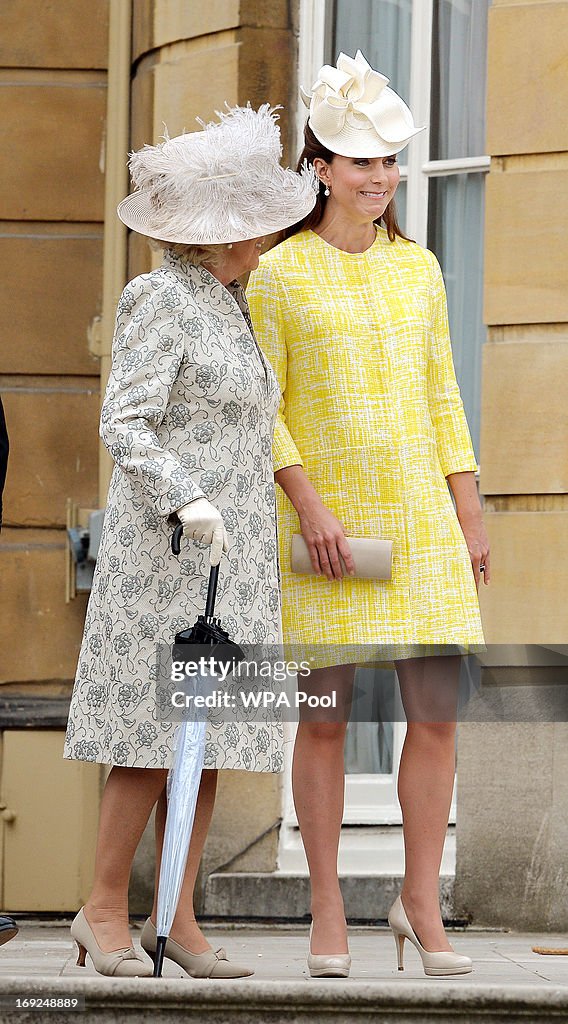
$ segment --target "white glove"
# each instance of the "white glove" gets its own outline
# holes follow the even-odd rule
[[[176,511],[183,528],[184,536],[200,541],[211,546],[210,557],[211,566],[218,565],[221,559],[222,553],[228,551],[229,543],[221,514],[216,507],[205,498],[198,498]]]

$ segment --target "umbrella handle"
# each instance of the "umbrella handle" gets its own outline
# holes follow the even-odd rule
[[[208,589],[205,612],[205,617],[209,618],[213,617],[218,582],[219,564],[211,566],[209,578]]]
[[[219,565],[211,566],[209,578],[207,598],[206,602],[205,617],[213,617],[218,581]],[[175,528],[171,540],[171,551],[178,557],[181,549],[181,538],[183,534],[183,526],[180,522]]]
[[[179,523],[175,528],[171,540],[171,548],[173,555],[179,556],[181,548],[181,538],[183,534],[183,524]]]

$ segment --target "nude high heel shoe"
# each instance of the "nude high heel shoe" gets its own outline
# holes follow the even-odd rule
[[[255,972],[251,969],[234,963],[228,960],[225,950],[221,948],[215,951],[211,949],[197,955],[168,937],[165,949],[165,957],[176,963],[186,971],[191,977],[198,978],[233,979],[252,976]],[[157,944],[156,927],[149,917],[143,928],[140,941],[143,949],[154,959]]]
[[[472,972],[472,962],[469,957],[449,951],[442,951],[430,952],[424,949],[409,922],[400,895],[391,908],[388,915],[388,922],[393,932],[397,951],[398,971],[404,970],[403,961],[403,948],[405,939],[409,939],[417,950],[421,958],[425,975],[437,976],[464,974]]]
[[[84,914],[84,908],[81,909],[71,924],[71,934],[78,946],[78,953],[77,966],[85,966],[85,958],[88,951],[96,971],[101,975],[113,977],[152,977],[152,967],[139,957],[132,946],[104,953],[98,945],[94,934]]]
[[[333,955],[325,954],[311,954],[311,942],[313,927],[313,922],[310,928],[309,943],[309,951],[307,961],[309,971],[311,978],[334,978],[347,978],[350,972],[351,960],[350,954],[337,954]]]

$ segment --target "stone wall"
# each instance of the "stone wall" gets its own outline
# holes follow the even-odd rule
[[[568,637],[568,408],[565,383],[568,378],[568,293],[565,268],[568,255],[568,144],[566,50],[568,11],[567,2],[497,2],[489,10],[487,149],[492,158],[486,193],[485,317],[489,327],[484,353],[481,458],[481,482],[492,549],[492,584],[481,592],[487,640],[493,644],[562,644]],[[560,929],[568,927],[568,872],[565,865],[568,776],[566,756],[568,728],[565,722],[462,725],[459,749],[456,908],[477,923],[515,928]],[[513,683],[524,677],[520,669],[505,665],[493,678]],[[534,668],[530,678],[531,685],[547,684],[550,670]]]
[[[107,66],[108,0],[8,0],[0,5],[0,89],[2,97],[3,141],[0,161],[0,385],[11,445],[4,503],[4,527],[0,540],[0,696],[62,700],[74,677],[86,606],[85,595],[66,604],[66,499],[87,507],[97,506],[98,462],[99,362],[89,351],[88,330],[101,305]],[[52,729],[38,715],[37,725],[25,730],[3,721],[0,736],[1,792],[8,809],[0,824],[0,905],[22,911],[71,910],[86,899],[92,871],[99,779],[97,766],[62,762],[63,722]]]

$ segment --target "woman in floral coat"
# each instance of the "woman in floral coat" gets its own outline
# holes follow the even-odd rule
[[[272,371],[256,344],[242,287],[234,279],[257,266],[263,235],[285,227],[315,205],[312,176],[281,169],[279,130],[267,105],[258,111],[237,107],[204,130],[144,148],[130,158],[136,191],[119,206],[119,216],[128,226],[160,241],[164,251],[163,266],[128,283],[118,305],[112,367],[101,415],[101,435],[115,462],[68,724],[65,757],[112,765],[102,801],[93,891],[72,925],[82,963],[87,950],[100,974],[149,975],[152,969],[133,950],[128,929],[128,884],[133,855],[155,803],[159,860],[166,810],[165,788],[176,724],[159,719],[156,686],[159,653],[204,610],[209,564],[217,564],[225,551],[215,611],[228,633],[240,643],[271,643],[280,637],[273,472],[271,457],[273,426],[281,394]],[[228,962],[223,950],[214,953],[196,925],[192,905],[193,885],[212,812],[218,768],[273,771],[282,770],[281,729],[268,721],[240,724],[209,720],[205,763],[183,892],[166,952],[194,976],[239,977],[253,972]],[[180,520],[187,540],[179,560],[170,553],[171,527]],[[149,919],[143,933],[143,948],[155,948],[155,926]]]

